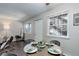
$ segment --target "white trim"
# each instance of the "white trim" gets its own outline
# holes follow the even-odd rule
[[[69,55],[65,53],[63,53],[63,55],[67,56],[71,56],[73,55]]]
[[[31,22],[26,22],[28,23],[25,23],[24,28],[24,32],[30,34],[32,34],[32,24]],[[31,24],[31,31],[30,32],[26,32],[26,24],[30,24]]]
[[[67,20],[67,36],[65,37],[66,36],[61,36],[49,35],[49,25],[50,27],[49,23],[50,21],[48,16],[47,23],[47,36],[53,37],[64,38],[69,38],[69,34],[68,27],[69,29],[68,23],[69,25],[69,20]],[[64,14],[68,13],[66,14],[68,14],[67,16],[69,19],[69,16],[68,12],[64,12],[64,13],[61,13],[57,15]],[[50,17],[51,17],[51,16],[50,15]]]
[[[46,36],[53,37],[60,38],[64,38],[69,39],[69,36],[62,36],[50,35],[49,34]]]

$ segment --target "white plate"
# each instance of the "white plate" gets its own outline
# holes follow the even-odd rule
[[[48,52],[52,54],[61,54],[62,52],[60,48],[56,47],[50,47],[52,48],[48,48]]]
[[[38,49],[37,48],[30,45],[26,45],[24,48],[24,52],[29,53],[33,53],[38,51]]]

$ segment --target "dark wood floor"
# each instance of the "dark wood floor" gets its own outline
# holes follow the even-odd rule
[[[18,56],[28,56],[28,54],[26,54],[23,50],[24,47],[27,43],[23,41],[20,41],[16,42],[12,42],[10,46],[5,49],[1,51],[0,50],[0,55],[5,52],[6,52],[6,51],[10,53],[15,54]],[[63,54],[62,56],[64,56]]]
[[[22,41],[17,41],[19,42],[14,42],[8,47],[2,51],[0,53],[2,52],[2,53],[6,51],[8,51],[10,53],[16,54],[18,56],[27,56],[26,53],[24,53],[23,49],[26,44]]]

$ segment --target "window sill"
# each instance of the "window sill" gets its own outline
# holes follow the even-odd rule
[[[48,34],[47,36],[56,38],[60,38],[69,39],[69,36],[60,36],[50,35]]]
[[[32,34],[32,32],[26,32],[26,34]]]

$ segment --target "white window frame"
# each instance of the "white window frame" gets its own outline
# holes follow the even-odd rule
[[[32,32],[32,27],[32,23],[26,23],[24,27],[25,29],[25,33],[31,34]],[[29,31],[26,31],[26,25],[29,25],[27,24],[31,24],[31,28],[30,29],[31,31],[27,32]]]
[[[50,35],[49,33],[50,21],[49,19],[51,18],[49,16],[47,22],[48,23],[47,30],[47,36],[53,37],[64,38],[69,38],[69,29],[68,31],[69,27],[68,25],[69,23],[68,18],[67,21],[67,36],[62,36],[54,35]],[[68,14],[67,17],[69,17],[69,15],[67,11],[66,13],[60,13],[56,15],[57,17],[57,15],[66,14],[67,13]],[[54,17],[53,15],[52,17]]]

